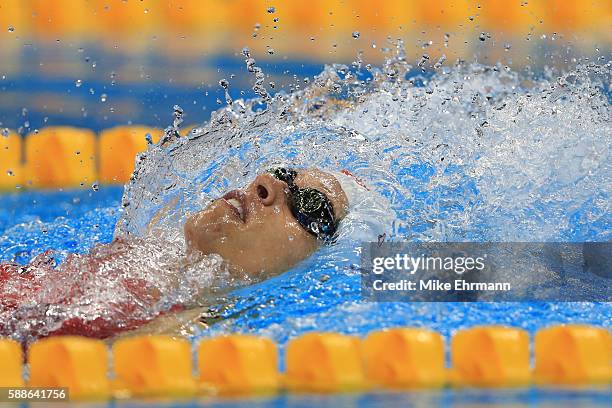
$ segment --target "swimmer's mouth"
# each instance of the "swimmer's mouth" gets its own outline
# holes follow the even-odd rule
[[[222,197],[223,201],[227,204],[242,221],[245,222],[247,213],[246,209],[247,209],[246,203],[245,196],[243,192],[239,190],[234,190],[229,192]]]

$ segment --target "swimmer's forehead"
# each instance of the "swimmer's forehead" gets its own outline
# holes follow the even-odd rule
[[[345,216],[348,208],[348,200],[346,195],[337,179],[332,174],[316,169],[296,169],[297,173],[295,184],[299,187],[303,188],[308,187],[316,189],[325,194],[332,203],[336,219],[340,220]]]

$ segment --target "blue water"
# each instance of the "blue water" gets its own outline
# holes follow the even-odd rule
[[[333,257],[329,249],[325,249],[285,274],[233,292],[226,303],[210,306],[217,309],[220,319],[193,339],[231,332],[248,333],[270,337],[279,344],[281,355],[288,340],[312,330],[341,332],[361,336],[386,327],[407,326],[424,327],[438,331],[449,341],[455,331],[476,325],[497,324],[524,328],[532,335],[541,328],[560,323],[582,323],[612,328],[612,306],[608,303],[484,303],[365,303],[360,298],[360,276],[357,265],[342,264],[342,271],[331,261]],[[102,186],[99,191],[75,190],[56,192],[27,192],[0,195],[0,261],[13,261],[24,264],[41,252],[52,248],[59,262],[70,252],[85,253],[96,243],[111,242],[114,227],[120,216],[122,187]],[[565,391],[534,389],[515,391],[452,391],[407,393],[351,394],[336,396],[313,396],[285,395],[274,397],[215,401],[203,400],[172,403],[160,403],[156,406],[193,406],[200,404],[215,406],[234,406],[246,404],[254,406],[395,406],[569,406],[611,406],[612,393],[609,388],[602,390]],[[466,183],[461,191],[427,190],[426,185],[433,169],[423,162],[406,168],[395,168],[397,176],[414,190],[412,206],[424,205],[443,194],[464,197],[468,195],[479,196],[475,187]],[[589,240],[589,223],[584,222],[585,213],[578,210],[570,218],[568,240]],[[418,233],[420,228],[426,228],[425,220],[415,219],[405,227]],[[441,210],[439,216],[463,212],[463,208],[450,206]],[[151,402],[128,402],[113,404],[120,406],[151,406]],[[214,104],[208,100],[197,102],[205,106]],[[156,118],[158,122],[166,124],[168,120]],[[106,123],[93,123],[97,127],[104,127]],[[148,99],[145,94],[137,94],[138,98]],[[14,87],[26,86],[15,81]]]
[[[85,253],[95,242],[111,242],[114,226],[118,218],[122,187],[112,186],[101,186],[99,191],[87,190],[54,191],[36,192],[32,191],[9,194],[0,194],[0,261],[13,261],[24,264],[37,255],[49,249],[57,251],[60,258],[67,252]]]

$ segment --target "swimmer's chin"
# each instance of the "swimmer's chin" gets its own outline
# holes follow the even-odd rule
[[[234,208],[223,199],[219,199],[212,202],[209,206],[202,210],[188,216],[184,226],[184,235],[186,240],[200,250],[205,251],[205,247],[216,241],[223,241],[226,236],[236,233],[241,233],[247,225]]]
[[[234,280],[240,281],[246,284],[253,283],[284,272],[287,269],[280,270],[276,269],[256,268],[241,265],[224,258],[221,254],[214,252],[205,253],[191,245],[187,244],[186,258],[191,259],[198,259],[204,257],[217,257],[220,261],[222,270],[224,270]]]

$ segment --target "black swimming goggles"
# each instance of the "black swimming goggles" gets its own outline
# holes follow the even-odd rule
[[[328,197],[320,191],[313,188],[300,188],[293,183],[298,173],[295,170],[286,168],[279,167],[267,170],[269,173],[279,180],[285,182],[288,186],[288,203],[293,215],[305,230],[319,239],[326,241],[330,241],[335,233],[337,228],[337,224],[335,218],[332,204]]]

